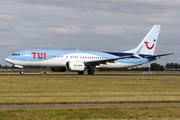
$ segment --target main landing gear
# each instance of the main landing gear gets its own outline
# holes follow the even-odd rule
[[[88,70],[88,74],[91,75],[95,74],[94,73],[94,70],[90,70],[92,69]],[[78,72],[79,75],[83,75],[84,73],[84,71],[78,71]]]
[[[94,74],[94,70],[90,70],[92,69],[88,70],[88,73],[89,75],[93,75]]]
[[[80,75],[83,75],[84,73],[84,71],[78,71],[79,76]]]

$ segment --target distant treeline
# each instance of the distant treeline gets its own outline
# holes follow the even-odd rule
[[[131,70],[135,70],[144,71],[150,71],[148,70],[153,71],[164,71],[165,69],[166,68],[162,65],[156,63],[152,63],[150,66],[150,70],[149,67],[143,67],[131,68]]]
[[[13,66],[9,66],[5,65],[5,66],[0,65],[0,68],[13,68]]]
[[[157,71],[172,70],[180,70],[180,62],[179,64],[177,63],[168,63],[164,66],[156,63],[152,63],[150,66],[150,70],[153,71]],[[128,70],[135,71],[149,71],[149,67],[132,67],[134,68],[129,68],[115,69],[100,69],[100,71],[110,71],[114,70],[123,71],[121,70],[126,71],[130,71]],[[10,68],[15,68],[13,66],[9,66],[5,65],[5,66],[0,65],[1,70],[2,69],[5,68],[3,69]],[[34,68],[39,68],[41,67],[32,67]],[[23,67],[25,68],[29,68],[29,67]],[[32,68],[31,66],[30,69],[31,68]],[[44,66],[43,68],[45,68]]]

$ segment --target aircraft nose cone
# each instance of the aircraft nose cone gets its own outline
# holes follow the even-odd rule
[[[5,61],[8,62],[8,58],[5,58]]]
[[[5,61],[9,63],[11,63],[12,60],[8,58],[5,58]]]

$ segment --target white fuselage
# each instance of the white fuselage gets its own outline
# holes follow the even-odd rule
[[[66,67],[66,63],[69,61],[74,62],[81,62],[83,63],[91,61],[101,60],[114,58],[124,56],[127,54],[123,53],[118,53],[102,52],[82,51],[72,51],[52,50],[27,50],[25,51],[20,51],[13,54],[15,55],[12,55],[6,58],[6,61],[12,64],[22,66],[42,67]],[[134,66],[146,63],[156,59],[157,58],[151,59],[146,59],[148,58],[140,59],[136,57],[132,57],[130,58],[126,58],[117,60],[114,62],[107,62],[104,64],[100,63],[100,64],[95,66],[95,68],[121,68]]]

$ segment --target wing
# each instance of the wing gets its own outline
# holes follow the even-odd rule
[[[135,55],[128,55],[130,56],[116,57],[117,58],[104,59],[96,60],[84,61],[85,65],[96,66],[102,64],[106,64],[107,62],[112,63],[114,63],[116,60],[121,59],[134,57],[138,57]],[[159,57],[169,55],[175,54],[173,53],[169,53],[167,54],[162,54],[158,55],[146,56],[143,58],[148,58]]]
[[[115,63],[113,62],[119,59],[130,58],[134,56],[132,55],[127,56],[119,57],[107,59],[94,60],[88,61],[84,61],[85,65],[89,65],[94,66],[101,64],[106,64],[106,62]]]

